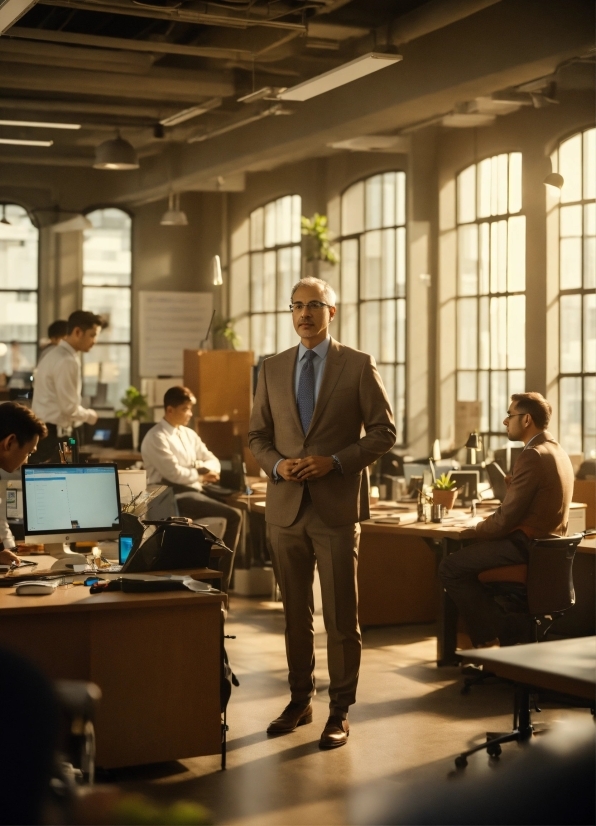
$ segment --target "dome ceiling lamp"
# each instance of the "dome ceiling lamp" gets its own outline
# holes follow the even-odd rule
[[[139,163],[136,151],[130,143],[121,137],[119,133],[117,137],[103,142],[96,148],[95,161],[92,168],[104,170],[130,170],[139,168]]]
[[[168,208],[160,220],[160,224],[164,226],[188,226],[188,220],[186,214],[180,208],[180,193],[174,193],[170,192],[169,199]]]

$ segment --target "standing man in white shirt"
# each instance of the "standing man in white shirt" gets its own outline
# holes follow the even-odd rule
[[[208,516],[222,517],[227,521],[223,541],[233,553],[222,559],[222,589],[227,592],[240,531],[241,512],[212,498],[203,491],[203,483],[219,482],[221,466],[219,460],[207,447],[195,431],[187,426],[192,416],[192,409],[197,400],[187,387],[175,386],[167,390],[164,397],[164,418],[148,431],[141,444],[141,451],[147,475],[147,484],[167,484],[173,488],[180,515],[197,521]]]
[[[42,443],[34,459],[34,463],[53,462],[60,462],[58,447],[59,438],[65,435],[71,435],[73,429],[78,427],[84,423],[95,424],[98,418],[95,410],[84,408],[81,403],[82,379],[79,353],[90,352],[102,327],[102,319],[94,313],[81,310],[77,310],[69,316],[67,334],[56,347],[43,358],[36,371],[32,406],[33,412],[46,423],[49,435]]]

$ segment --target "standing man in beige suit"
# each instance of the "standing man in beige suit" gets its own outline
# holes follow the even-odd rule
[[[336,296],[329,284],[317,278],[303,278],[292,290],[290,310],[301,344],[264,361],[260,375],[250,424],[249,441],[251,450],[269,477],[266,507],[267,530],[274,569],[283,600],[286,623],[286,644],[291,700],[280,716],[269,725],[268,734],[285,734],[312,720],[312,698],[314,691],[313,577],[316,562],[320,577],[328,653],[330,714],[319,744],[323,750],[345,745],[349,732],[348,709],[355,702],[360,663],[361,639],[357,614],[357,559],[361,520],[369,518],[369,487],[367,467],[394,446],[396,433],[390,404],[372,356],[342,345],[329,336],[329,326],[336,313]]]

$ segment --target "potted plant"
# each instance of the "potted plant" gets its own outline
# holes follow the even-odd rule
[[[324,262],[331,265],[339,263],[339,257],[336,251],[331,245],[331,236],[326,215],[315,213],[312,218],[301,217],[301,231],[303,238],[303,257],[311,266],[314,275],[318,275],[318,262]]]
[[[133,450],[138,450],[139,446],[140,420],[149,418],[149,411],[147,397],[140,392],[136,387],[130,386],[126,391],[120,401],[123,406],[122,410],[117,411],[116,415],[120,418],[125,418],[130,422],[132,435]]]
[[[442,505],[445,509],[449,510],[453,508],[457,497],[457,492],[456,482],[450,479],[446,474],[442,474],[433,484],[433,503],[437,505]]]
[[[229,349],[236,350],[240,348],[242,344],[242,340],[235,330],[234,327],[234,319],[230,318],[217,318],[214,330],[215,336],[219,337],[225,341],[225,346]]]

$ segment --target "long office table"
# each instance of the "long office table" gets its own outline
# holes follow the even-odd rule
[[[219,593],[166,592],[147,594],[110,593],[91,595],[85,586],[59,588],[50,596],[17,596],[12,588],[0,590],[0,645],[14,650],[35,662],[49,679],[77,679],[95,682],[102,691],[96,722],[97,766],[111,768],[222,753],[222,735],[220,706],[221,608],[227,597]],[[14,706],[18,714],[18,697]]]

